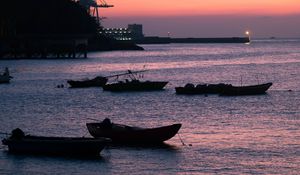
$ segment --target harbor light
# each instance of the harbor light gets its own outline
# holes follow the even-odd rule
[[[246,29],[245,34],[248,38],[249,42],[247,43],[248,45],[251,41],[250,34],[250,32],[251,31],[247,30]]]

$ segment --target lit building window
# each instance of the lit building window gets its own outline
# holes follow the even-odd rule
[[[110,37],[115,38],[117,40],[130,40],[139,39],[144,37],[142,29],[142,25],[138,24],[130,24],[129,23],[128,28],[105,28],[102,30],[103,31],[98,33],[103,33]]]

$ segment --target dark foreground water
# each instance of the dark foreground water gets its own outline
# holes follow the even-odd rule
[[[84,123],[93,121],[89,118],[101,120],[108,116],[113,122],[146,127],[155,127],[179,122],[183,124],[179,134],[185,145],[181,141],[178,135],[166,142],[168,146],[162,147],[109,147],[103,150],[99,159],[83,159],[56,157],[13,155],[9,154],[4,146],[0,146],[0,174],[216,174],[299,174],[300,168],[300,40],[263,41],[255,41],[249,45],[241,44],[194,44],[150,45],[144,46],[146,51],[90,53],[88,59],[40,60],[0,60],[0,68],[9,67],[14,78],[9,85],[0,85],[0,132],[8,132],[17,127],[32,135],[63,136],[89,136]],[[154,92],[120,93],[103,92],[101,88],[75,89],[69,89],[66,80],[118,73],[128,69],[140,70],[144,68],[151,70],[144,75],[144,79],[155,80],[166,80],[170,82],[164,91]],[[194,96],[176,95],[174,87],[183,85],[187,83],[230,83],[235,85],[263,83],[270,81],[274,83],[266,95],[235,97],[221,97],[217,95],[200,95]],[[64,84],[66,88],[55,88],[59,84]]]

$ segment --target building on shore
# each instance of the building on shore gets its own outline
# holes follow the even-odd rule
[[[211,38],[173,38],[169,37],[149,36],[145,36],[143,33],[143,28],[142,24],[129,24],[127,28],[105,28],[104,27],[100,33],[111,38],[113,38],[119,41],[125,42],[128,41],[132,41],[137,44],[159,44],[180,43],[248,43],[250,42],[250,38],[249,36],[243,37],[233,37]]]
[[[100,8],[107,8],[112,6],[105,3],[97,4],[95,0],[42,0],[44,1],[30,0],[23,1],[15,0],[6,0],[0,1],[0,59],[6,59],[15,58],[19,59],[28,58],[64,58],[87,57],[87,52],[92,51],[129,50],[143,50],[143,48],[136,45],[133,41],[125,43],[99,34],[99,29],[102,28],[99,21],[99,15],[95,14],[93,10]],[[87,7],[83,8],[85,2],[91,3]]]
[[[100,32],[100,33],[112,38],[117,39],[115,40],[125,41],[129,41],[143,39],[144,37],[143,30],[143,26],[140,24],[129,24],[127,28],[103,28]]]

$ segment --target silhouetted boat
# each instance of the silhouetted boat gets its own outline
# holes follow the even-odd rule
[[[176,124],[165,126],[154,128],[143,128],[111,123],[109,119],[105,119],[103,122],[97,123],[88,123],[86,124],[89,132],[92,136],[96,138],[101,137],[106,137],[112,139],[113,144],[114,143],[131,144],[156,144],[161,143],[175,136],[181,127],[181,124]]]
[[[8,146],[9,152],[13,153],[32,154],[36,154],[59,155],[82,156],[97,156],[101,151],[111,140],[106,138],[85,138],[81,137],[77,138],[71,137],[50,137],[36,136],[24,135],[23,131],[19,129],[12,130],[12,135],[7,138],[2,140],[3,144]]]
[[[4,72],[1,76],[0,74],[0,84],[3,83],[9,83],[10,82],[10,78],[11,79],[14,77],[10,76],[8,68],[6,67]]]
[[[11,78],[10,78],[9,74],[8,76],[6,75],[0,75],[0,84],[3,83],[9,83]]]
[[[101,87],[105,85],[107,83],[108,79],[108,78],[100,76],[98,76],[92,79],[80,80],[69,80],[67,81],[70,85],[72,88],[92,87]]]
[[[187,94],[191,95],[198,94],[217,94],[221,93],[223,89],[227,86],[231,86],[230,85],[221,83],[219,84],[198,84],[197,86],[193,86],[195,85],[188,83],[190,84],[187,84],[183,87],[175,87],[176,93],[177,94]]]
[[[244,86],[228,86],[224,87],[220,95],[234,96],[243,95],[253,95],[264,94],[272,85],[271,81],[270,83],[260,84],[256,85]]]
[[[122,74],[114,75],[112,76],[125,76],[125,75],[129,76],[131,80],[126,79],[125,81],[120,81],[115,83],[107,84],[103,86],[103,90],[110,91],[118,92],[127,91],[148,91],[161,90],[166,86],[168,82],[166,81],[140,81],[133,75],[141,72],[145,72],[145,70],[141,71],[132,71],[128,70],[128,72]]]
[[[146,81],[132,80],[130,81],[123,82],[121,81],[116,83],[108,84],[107,84],[103,86],[103,90],[110,91],[118,92],[125,91],[148,91],[161,90],[165,87],[168,82],[162,81]]]

